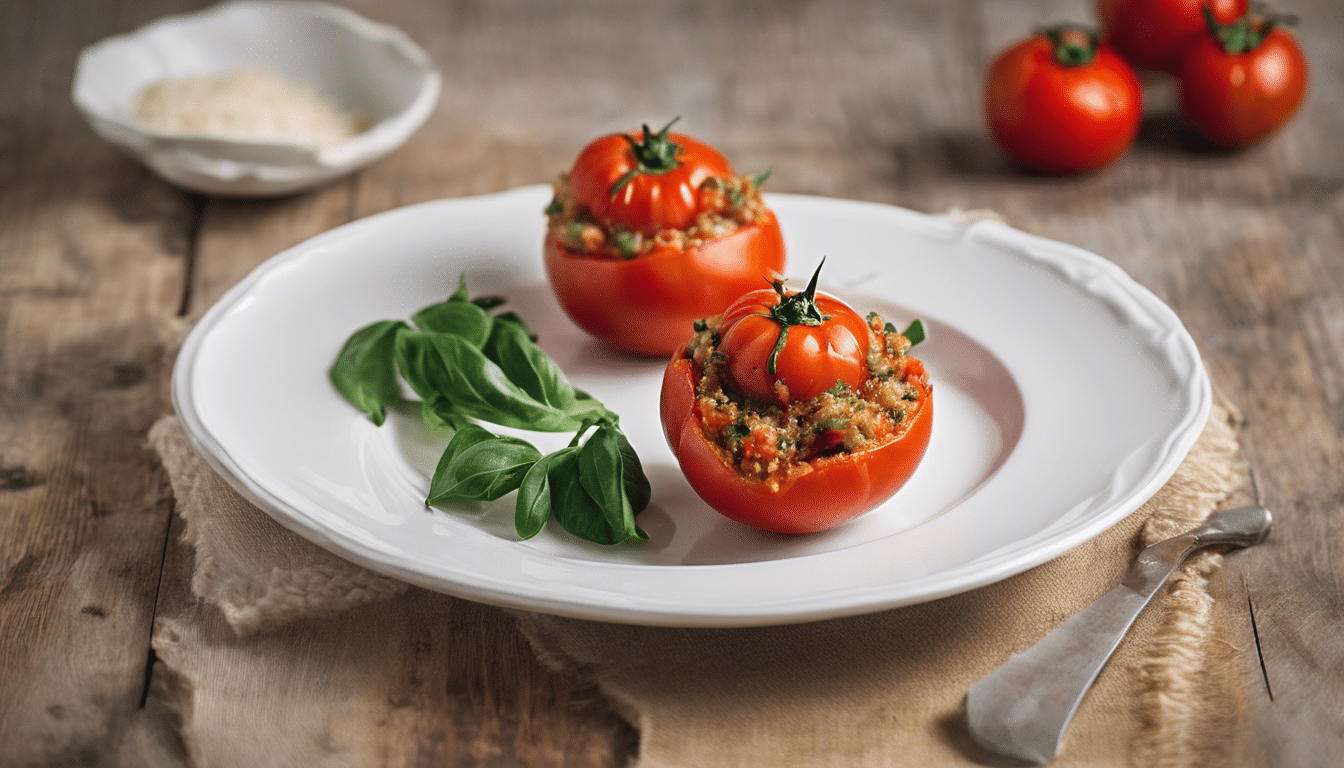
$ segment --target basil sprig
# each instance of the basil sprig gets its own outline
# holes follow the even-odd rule
[[[402,321],[379,321],[355,332],[346,342],[329,373],[336,390],[377,425],[384,423],[386,407],[402,401],[399,377],[420,397],[420,416],[430,427],[456,430],[436,468],[425,504],[435,506],[458,500],[494,501],[517,489],[515,528],[522,539],[534,537],[552,516],[570,533],[601,545],[648,539],[634,519],[650,502],[651,489],[635,451],[619,427],[619,417],[585,392],[574,388],[557,365],[538,347],[528,327],[513,312],[489,313],[504,302],[496,297],[469,298],[464,277],[456,291],[445,301],[422,308],[411,316],[413,326]],[[576,433],[569,446],[545,456],[524,439],[493,434],[475,421],[532,431]]]
[[[397,373],[393,363],[396,338],[399,331],[407,328],[406,323],[399,321],[379,321],[357,331],[348,339],[329,372],[330,380],[347,400],[370,418],[375,425],[381,426],[385,418],[385,408],[400,398],[400,388],[397,381]]]

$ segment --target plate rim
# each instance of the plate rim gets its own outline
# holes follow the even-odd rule
[[[869,613],[931,601],[992,584],[1051,560],[1103,533],[1140,507],[1169,480],[1201,434],[1212,407],[1211,384],[1194,340],[1173,310],[1113,262],[1082,248],[1018,230],[999,221],[966,218],[956,214],[929,214],[882,203],[812,195],[774,193],[766,198],[807,204],[840,205],[871,214],[893,216],[924,231],[948,232],[954,239],[977,238],[1061,270],[1060,262],[1082,263],[1113,281],[1126,295],[1166,322],[1162,327],[1193,363],[1190,377],[1180,379],[1194,406],[1163,440],[1163,458],[1150,470],[1147,481],[1111,504],[1105,513],[1081,517],[1059,528],[1053,526],[952,568],[900,582],[903,588],[894,590],[890,584],[844,589],[844,599],[828,599],[820,606],[820,593],[712,610],[669,609],[665,606],[604,603],[526,594],[489,583],[446,583],[442,578],[416,569],[357,540],[315,524],[308,515],[287,505],[246,472],[207,428],[192,397],[195,363],[202,344],[223,317],[271,272],[360,228],[384,219],[413,215],[417,210],[464,203],[482,204],[549,191],[548,185],[530,185],[482,195],[440,199],[395,208],[342,224],[294,245],[265,260],[219,298],[190,330],[173,365],[171,400],[191,446],[222,479],[283,527],[337,556],[387,576],[450,595],[504,607],[581,619],[656,626],[697,627],[737,627],[793,624]],[[675,566],[702,570],[770,567],[772,560],[756,562]],[[669,566],[623,563],[593,563],[604,568],[665,568]],[[1078,276],[1065,276],[1089,296],[1098,297],[1098,291],[1079,283]],[[1045,541],[1023,550],[1023,545],[1042,536]],[[935,580],[944,586],[934,589],[924,587]]]

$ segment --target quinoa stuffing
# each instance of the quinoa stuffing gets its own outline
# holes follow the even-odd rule
[[[617,259],[631,259],[646,255],[659,246],[685,251],[732,234],[742,227],[765,220],[767,213],[758,189],[769,175],[768,171],[756,176],[709,177],[698,188],[700,210],[689,229],[662,229],[652,236],[620,229],[607,229],[587,208],[572,201],[568,193],[568,174],[561,174],[553,184],[553,199],[546,209],[549,233],[570,251],[594,257]]]
[[[695,406],[704,434],[745,477],[768,483],[775,489],[786,479],[809,473],[832,457],[868,450],[903,437],[927,397],[928,377],[921,361],[906,355],[913,341],[876,313],[867,315],[869,341],[866,357],[869,375],[857,390],[841,382],[809,402],[790,401],[787,407],[748,398],[734,391],[726,382],[726,358],[718,349],[723,323],[721,315],[698,322],[685,354],[692,362],[695,385]]]

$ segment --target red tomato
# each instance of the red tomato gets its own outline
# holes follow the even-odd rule
[[[759,400],[787,405],[791,400],[810,401],[841,381],[856,391],[869,376],[867,357],[870,336],[866,320],[844,302],[827,294],[816,295],[820,266],[805,291],[787,293],[778,280],[772,289],[759,289],[746,294],[725,310],[720,351],[727,356],[729,383],[737,392]],[[789,397],[785,398],[775,383],[784,384]]]
[[[770,213],[764,221],[741,228],[727,236],[684,251],[672,246],[656,246],[651,253],[627,260],[589,256],[572,252],[549,235],[544,246],[545,264],[550,283],[563,309],[582,329],[622,350],[638,354],[665,355],[687,339],[696,320],[721,312],[730,302],[785,268],[784,241],[776,218]]]
[[[707,438],[695,400],[695,384],[699,373],[685,356],[684,344],[665,371],[660,406],[663,431],[690,485],[707,504],[729,518],[760,529],[789,534],[815,532],[835,527],[879,506],[909,480],[925,454],[931,436],[932,414],[931,390],[922,379],[906,377],[918,387],[920,408],[902,426],[905,431],[893,439],[869,450],[818,457],[811,462],[811,472],[791,476],[776,485],[742,476],[720,448]]]
[[[719,313],[734,300],[785,269],[784,239],[775,216],[769,211],[727,235],[684,249],[655,237],[662,230],[687,230],[703,210],[715,210],[703,185],[710,178],[732,178],[734,170],[716,150],[687,136],[667,133],[670,125],[658,132],[600,137],[581,152],[567,179],[569,204],[592,215],[608,232],[636,232],[653,239],[652,250],[624,260],[573,251],[552,230],[544,244],[545,265],[553,290],[566,313],[587,332],[627,352],[666,356],[690,335],[694,321]]]
[[[988,126],[1001,149],[1029,168],[1048,173],[1071,174],[1100,168],[1119,157],[1132,143],[1141,119],[1141,97],[1139,83],[1130,68],[1106,44],[1098,44],[1094,33],[1074,28],[1055,28],[1009,48],[996,59],[987,75],[985,106]]]
[[[682,134],[668,134],[671,123],[661,131],[653,134],[645,125],[642,138],[636,133],[611,135],[594,140],[579,154],[569,175],[569,192],[575,203],[585,207],[608,229],[617,228],[652,236],[662,229],[688,229],[700,210],[699,195],[701,184],[711,177],[729,177],[734,173],[727,160],[712,147]]]
[[[1211,31],[1186,53],[1180,71],[1180,99],[1183,112],[1192,124],[1216,142],[1231,148],[1240,148],[1262,140],[1279,129],[1298,109],[1306,91],[1307,67],[1303,54],[1293,38],[1268,20],[1245,18],[1237,22],[1243,28],[1229,36],[1229,27],[1220,27]]]
[[[1221,23],[1229,23],[1245,14],[1248,7],[1248,0],[1099,0],[1098,9],[1107,41],[1133,66],[1176,73],[1185,50],[1202,37],[1206,29],[1203,9],[1208,5]]]

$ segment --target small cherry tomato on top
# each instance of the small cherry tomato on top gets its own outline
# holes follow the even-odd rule
[[[1095,170],[1115,160],[1132,144],[1141,120],[1141,95],[1138,81],[1127,64],[1091,30],[1060,25],[1005,50],[990,67],[986,80],[985,105],[987,122],[995,140],[1006,153],[1029,168],[1046,173],[1067,174]]]
[[[691,226],[700,210],[700,186],[711,177],[727,178],[734,174],[728,160],[711,146],[683,134],[669,134],[670,123],[656,134],[644,125],[642,138],[635,134],[615,134],[592,141],[576,159],[568,179],[569,193],[575,204],[587,208],[595,218],[607,227],[651,236],[663,229],[686,229]]]
[[[1303,54],[1293,38],[1278,26],[1279,17],[1250,14],[1226,26],[1209,15],[1206,36],[1185,54],[1180,71],[1180,100],[1183,113],[1192,124],[1214,141],[1230,148],[1239,148],[1258,142],[1275,132],[1291,118],[1304,98],[1307,80],[1307,67]]]
[[[612,135],[596,139],[581,152],[570,171],[557,182],[556,196],[547,210],[549,225],[543,248],[549,281],[563,310],[585,331],[620,349],[640,354],[669,355],[691,332],[694,321],[720,312],[732,301],[785,268],[785,248],[779,224],[758,193],[767,174],[738,177],[724,157],[708,145],[681,134],[669,133],[671,122],[661,130]]]
[[[782,280],[774,280],[772,288],[755,290],[741,297],[724,311],[720,351],[727,355],[729,384],[740,393],[759,400],[786,405],[793,400],[811,400],[841,381],[857,389],[869,375],[867,359],[869,332],[865,319],[841,299],[816,292],[820,265],[804,291],[787,293]]]
[[[1184,52],[1203,36],[1206,29],[1202,10],[1210,6],[1214,15],[1222,23],[1229,23],[1247,13],[1248,0],[1099,0],[1098,9],[1107,41],[1133,66],[1173,73],[1178,71]]]

